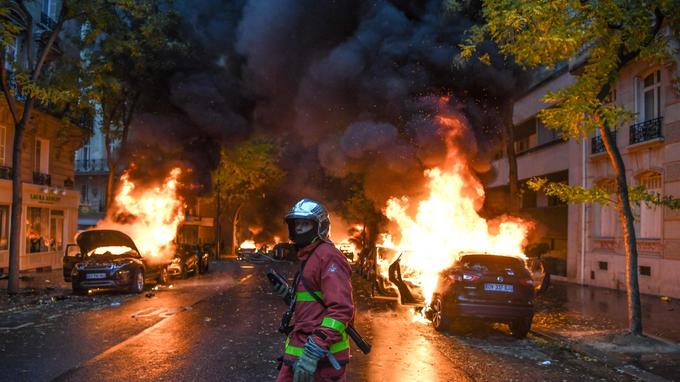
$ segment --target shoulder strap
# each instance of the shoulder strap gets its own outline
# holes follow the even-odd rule
[[[327,306],[321,298],[310,288],[305,279],[303,275],[304,267],[305,266],[307,261],[304,261],[301,266],[301,269],[299,273],[299,280],[305,288],[310,294],[314,299],[314,300],[320,304],[325,308],[327,308]],[[313,251],[317,250],[316,249],[321,243],[321,241],[314,249]],[[310,257],[314,255],[314,252],[310,253]]]

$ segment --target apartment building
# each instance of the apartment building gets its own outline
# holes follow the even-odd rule
[[[86,134],[83,130],[56,117],[36,106],[26,127],[22,149],[22,181],[21,190],[23,199],[21,236],[20,247],[20,270],[53,267],[60,267],[65,245],[75,236],[79,194],[74,188],[74,152],[81,144]],[[14,123],[4,97],[0,103],[0,268],[7,269],[9,259],[8,248],[10,213],[12,206],[12,157],[14,134]],[[31,17],[14,2],[9,2],[10,12],[7,17],[22,28],[33,28],[36,44],[40,44],[55,25],[54,18],[60,6],[58,1],[45,0],[27,3],[27,9]],[[21,66],[22,51],[26,48],[21,36],[17,36],[12,44],[3,53],[7,59],[7,68],[12,80],[12,61]],[[63,42],[57,40],[47,59],[63,54]],[[20,114],[23,106],[19,101],[17,105]]]
[[[638,115],[634,123],[617,127],[616,142],[623,156],[630,186],[642,185],[652,192],[680,197],[680,88],[678,59],[661,64],[637,63],[630,64],[623,69],[611,95],[613,101]],[[563,205],[551,198],[525,190],[522,196],[522,213],[537,221],[539,229],[535,240],[549,245],[549,251],[545,256],[554,273],[574,282],[616,289],[625,289],[625,252],[622,229],[615,206],[585,205]],[[540,78],[514,105],[515,144],[520,182],[538,176],[588,187],[599,186],[611,192],[612,200],[616,198],[614,173],[598,132],[586,140],[561,140],[551,131],[546,129],[536,117],[537,113],[546,106],[540,99],[549,91],[558,89],[573,83],[576,74],[573,66],[565,65]],[[638,242],[640,287],[643,293],[680,297],[680,212],[642,204],[635,207],[636,222],[635,226]],[[508,182],[508,166],[505,157],[493,162],[496,176],[486,185],[491,195],[504,193]]]

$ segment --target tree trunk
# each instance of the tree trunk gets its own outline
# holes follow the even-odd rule
[[[214,222],[215,236],[215,245],[216,247],[215,252],[216,260],[220,258],[222,242],[221,244],[221,214],[222,216],[221,207],[221,199],[219,189],[216,192],[216,210]]]
[[[503,120],[504,124],[504,138],[505,150],[507,155],[508,171],[509,198],[508,211],[511,213],[516,213],[520,208],[520,199],[518,175],[517,160],[514,144],[514,131],[512,117],[512,107],[513,103],[509,101],[509,105],[504,106]]]
[[[240,212],[242,208],[243,204],[241,202],[236,208],[232,216],[230,227],[230,231],[232,242],[230,248],[230,254],[235,255],[239,244],[237,227],[239,222]]]
[[[22,201],[22,184],[21,179],[22,173],[21,169],[22,163],[22,148],[24,137],[25,124],[28,118],[22,118],[15,126],[12,160],[13,171],[12,178],[12,201],[10,231],[9,250],[9,268],[8,293],[13,294],[19,292],[20,247],[21,238],[23,202]],[[31,105],[27,102],[24,107],[28,109]],[[24,109],[24,115],[29,113]]]
[[[613,167],[615,171],[618,189],[618,203],[619,217],[623,227],[624,238],[626,254],[626,276],[629,328],[632,334],[642,335],[642,324],[640,296],[638,277],[638,257],[633,214],[628,193],[628,187],[624,163],[612,132],[606,125],[601,125],[600,130],[604,145]]]

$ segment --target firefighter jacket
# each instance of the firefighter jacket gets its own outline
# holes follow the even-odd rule
[[[311,290],[307,290],[298,276],[296,287],[296,304],[293,316],[293,328],[286,340],[284,358],[284,362],[291,364],[302,354],[304,345],[309,335],[314,335],[316,343],[333,353],[338,361],[343,364],[349,360],[349,339],[345,329],[352,321],[354,313],[351,280],[351,268],[346,258],[333,244],[324,242],[320,244],[317,241],[299,250],[298,257],[304,264],[303,274],[304,282]],[[326,306],[326,308],[313,298],[312,292],[321,298]]]

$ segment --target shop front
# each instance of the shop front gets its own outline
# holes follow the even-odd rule
[[[65,245],[73,241],[77,228],[77,216],[80,196],[76,191],[55,187],[24,183],[22,187],[23,193],[23,203],[22,220],[25,224],[22,227],[20,246],[20,270],[25,270],[41,268],[61,268],[63,252]],[[8,252],[9,228],[11,205],[11,182],[0,180],[0,268],[6,269],[8,265]]]

